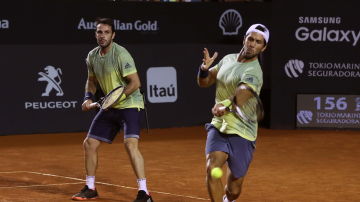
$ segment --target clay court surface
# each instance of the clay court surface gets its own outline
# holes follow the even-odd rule
[[[259,136],[253,162],[244,183],[242,195],[238,201],[265,202],[294,201],[298,202],[327,201],[345,202],[352,201],[360,201],[360,131],[300,130],[280,130],[260,129]],[[84,175],[82,142],[86,132],[81,133],[43,134],[0,136],[0,202],[26,201],[43,202],[71,201],[70,197],[84,186]],[[140,145],[145,161],[148,185],[155,202],[196,202],[209,201],[205,184],[205,167],[204,146],[206,135],[202,126],[194,127],[162,129],[152,129],[148,135],[143,130]],[[100,149],[99,166],[97,176],[97,188],[101,197],[96,201],[131,202],[137,194],[136,182],[122,143],[122,136],[118,136],[113,144],[103,144]]]

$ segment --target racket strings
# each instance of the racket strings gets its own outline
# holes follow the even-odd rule
[[[257,101],[255,97],[251,98],[249,98],[246,102],[241,105],[240,108],[242,112],[247,119],[252,120],[257,120],[258,112],[258,110]]]
[[[262,105],[260,100],[258,100],[257,96],[250,89],[244,85],[241,85],[239,89],[238,90],[239,95],[241,95],[235,101],[238,107],[239,107],[238,114],[244,119],[248,121],[255,122],[256,122],[262,119],[263,115]]]
[[[107,108],[111,106],[113,104],[119,99],[123,92],[124,88],[119,88],[115,90],[103,100],[102,107],[103,108]]]

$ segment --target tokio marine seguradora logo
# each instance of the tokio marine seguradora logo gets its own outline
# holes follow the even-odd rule
[[[61,68],[57,68],[51,65],[47,65],[44,69],[44,71],[38,72],[39,78],[38,76],[37,81],[42,83],[46,83],[44,90],[40,94],[42,98],[41,101],[27,101],[23,104],[26,110],[34,110],[55,109],[67,109],[71,108],[72,109],[76,108],[77,100],[71,101],[63,100],[65,94],[61,86],[62,82],[61,76],[62,72]],[[59,101],[60,96],[63,98]],[[53,97],[57,97],[56,101]]]
[[[302,110],[298,112],[297,115],[297,119],[298,123],[302,124],[306,124],[310,123],[313,119],[313,115],[312,111],[308,110]]]
[[[289,78],[298,78],[303,72],[304,66],[304,62],[300,60],[296,59],[291,59],[285,64],[284,69],[284,70],[286,74]]]
[[[284,71],[287,77],[295,79],[302,77],[312,77],[319,78],[323,77],[340,78],[354,78],[356,79],[360,78],[360,63],[346,62],[333,62],[305,61],[298,59],[289,59],[284,66]]]

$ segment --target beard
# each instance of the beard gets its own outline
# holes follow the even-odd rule
[[[253,58],[257,57],[258,54],[254,53],[249,53],[245,52],[244,57],[245,59],[250,60],[248,59],[253,59]]]
[[[254,51],[252,51],[246,50],[244,53],[243,57],[248,60],[251,59],[255,58],[255,56],[256,58],[258,54]]]
[[[99,46],[103,49],[104,49],[108,47],[109,47],[109,46],[111,42],[112,41],[102,40],[105,42],[103,42],[100,40],[97,41]]]
[[[251,59],[255,58],[257,55],[253,54],[251,55],[245,55],[244,58],[248,60]]]

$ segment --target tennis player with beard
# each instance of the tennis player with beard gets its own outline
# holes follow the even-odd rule
[[[251,123],[241,120],[230,113],[226,112],[223,106],[230,107],[233,103],[234,96],[241,96],[236,94],[239,84],[245,84],[259,94],[263,83],[263,73],[259,62],[258,57],[266,48],[269,40],[269,31],[263,24],[254,24],[249,27],[243,40],[243,46],[239,53],[229,54],[222,58],[219,63],[213,66],[212,65],[218,54],[215,52],[213,56],[209,56],[209,51],[205,48],[203,51],[204,56],[202,65],[200,66],[197,79],[199,87],[208,87],[216,84],[215,104],[212,110],[213,117],[211,123],[206,124],[207,135],[206,146],[206,160],[207,176],[206,178],[208,191],[211,201],[216,202],[224,202],[235,201],[240,195],[243,182],[252,158],[252,154],[255,148],[255,142],[257,135],[258,123]],[[224,188],[221,178],[211,178],[211,170],[216,167],[222,168],[227,162],[227,169],[226,184]]]
[[[83,111],[87,111],[93,108],[91,104],[94,102],[94,95],[97,90],[101,90],[104,94],[108,94],[111,90],[121,85],[126,87],[124,94],[110,109],[102,110],[100,109],[93,120],[87,135],[83,143],[85,154],[86,184],[83,189],[72,197],[73,200],[88,200],[98,198],[98,194],[95,184],[95,176],[98,165],[98,150],[102,142],[111,143],[120,129],[124,129],[124,144],[134,172],[136,176],[138,185],[138,193],[134,202],[151,202],[153,201],[147,189],[144,167],[144,160],[138,148],[138,144],[140,133],[140,122],[144,105],[143,97],[139,90],[140,84],[140,80],[133,59],[127,50],[113,41],[115,34],[113,19],[101,18],[96,21],[96,27],[95,36],[97,40],[98,46],[89,52],[86,61],[88,72],[88,76],[85,87],[85,97],[82,106]],[[96,89],[98,85],[102,89]]]

